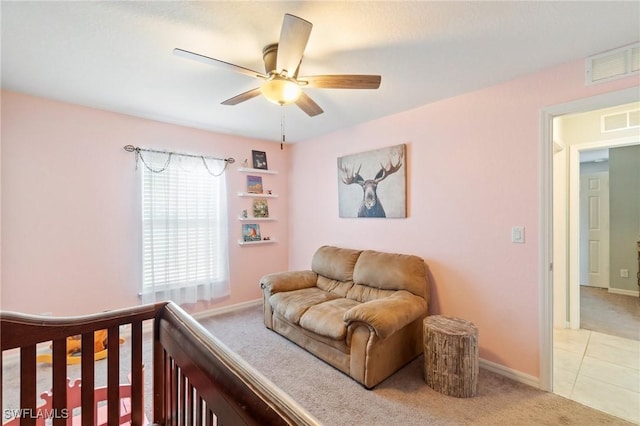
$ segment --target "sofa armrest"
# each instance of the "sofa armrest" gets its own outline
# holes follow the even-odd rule
[[[316,272],[310,271],[292,271],[269,274],[262,277],[260,281],[260,285],[262,289],[270,294],[274,294],[279,292],[297,290],[316,286],[318,276]]]
[[[384,339],[427,313],[427,304],[426,300],[405,290],[401,290],[388,297],[374,300],[357,305],[346,311],[343,318],[349,327],[350,323],[359,322],[364,323],[371,327],[380,339]]]

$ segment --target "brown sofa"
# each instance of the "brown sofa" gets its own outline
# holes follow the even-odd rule
[[[261,280],[264,298],[264,322],[267,327],[289,339],[370,389],[388,377],[422,352],[422,320],[427,314],[429,291],[427,267],[423,259],[416,256],[322,246],[313,255],[311,270],[276,273],[264,276]]]

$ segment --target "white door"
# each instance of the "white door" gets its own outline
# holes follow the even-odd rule
[[[604,172],[581,174],[580,183],[580,215],[581,221],[580,260],[580,284],[605,288],[609,288],[609,172]]]

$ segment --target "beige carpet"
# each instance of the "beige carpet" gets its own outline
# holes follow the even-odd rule
[[[580,323],[581,328],[602,333],[635,340],[640,340],[640,298],[631,296],[609,293],[607,289],[584,286],[580,286]]]
[[[469,399],[459,399],[442,395],[430,389],[422,378],[422,357],[416,359],[370,392],[348,377],[287,340],[264,327],[261,307],[254,307],[202,320],[203,324],[224,343],[295,399],[322,423],[329,426],[421,425],[597,425],[630,424],[622,420],[579,404],[554,394],[543,392],[482,369],[480,371],[477,396]]]

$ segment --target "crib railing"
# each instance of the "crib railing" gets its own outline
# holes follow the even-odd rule
[[[178,306],[170,302],[142,306],[79,317],[53,318],[6,312],[0,312],[0,341],[2,352],[0,359],[0,375],[4,357],[19,356],[19,389],[5,389],[1,374],[0,402],[7,391],[19,393],[19,405],[14,412],[21,413],[20,425],[37,425],[45,423],[38,409],[37,393],[44,391],[36,387],[37,353],[44,342],[51,342],[52,408],[50,412],[54,426],[71,424],[71,415],[76,416],[76,411],[70,411],[67,390],[67,337],[81,335],[81,404],[79,412],[83,426],[93,425],[95,420],[95,362],[106,362],[107,374],[107,421],[110,426],[120,424],[120,370],[130,372],[130,396],[131,424],[142,425],[147,417],[154,423],[161,425],[261,425],[269,424],[314,425],[318,422],[289,397],[211,335],[196,321]],[[143,342],[152,346],[152,367],[144,366],[145,374],[152,374],[152,407],[144,407]],[[94,361],[95,331],[107,329],[107,360]],[[121,365],[120,352],[120,332],[124,325],[130,327],[130,365]]]

